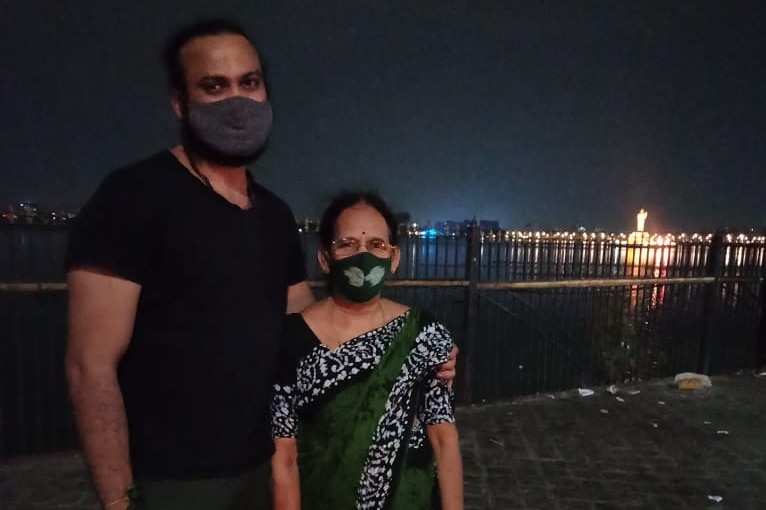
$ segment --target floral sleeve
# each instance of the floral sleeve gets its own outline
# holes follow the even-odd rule
[[[432,373],[425,382],[423,403],[421,419],[425,426],[429,426],[441,423],[455,423],[454,408],[454,391],[448,386],[447,382],[438,378]],[[453,341],[447,329],[437,321],[427,328],[431,335],[435,336],[436,343],[440,345],[442,352],[449,352],[453,345]]]
[[[293,384],[282,384],[278,383],[273,385],[273,393],[271,405],[272,431],[272,437],[277,438],[291,438],[296,437],[298,429],[298,421],[296,412],[294,406],[294,397]]]
[[[429,426],[442,423],[455,423],[454,406],[454,394],[452,389],[448,387],[446,382],[434,377],[426,384],[423,413],[422,419],[425,426]]]
[[[298,418],[295,406],[295,400],[297,389],[297,369],[300,357],[301,347],[301,326],[303,322],[298,313],[286,317],[283,334],[281,340],[279,357],[277,363],[275,378],[275,382],[272,388],[271,413],[271,430],[273,438],[295,438],[298,430]]]

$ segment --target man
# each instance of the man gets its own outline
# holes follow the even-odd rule
[[[291,210],[280,199],[253,181],[245,166],[256,158],[269,134],[272,117],[259,56],[242,29],[226,20],[200,22],[178,33],[167,46],[165,59],[170,80],[172,107],[182,126],[182,144],[110,174],[80,213],[71,230],[68,258],[69,336],[66,364],[71,396],[85,456],[102,506],[111,510],[134,508],[172,510],[261,509],[270,507],[270,456],[274,451],[269,432],[269,401],[283,314],[300,311],[314,300],[306,280],[303,254]],[[442,374],[454,378],[454,360],[442,368]]]

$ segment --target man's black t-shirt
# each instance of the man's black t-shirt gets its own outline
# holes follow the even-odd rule
[[[70,234],[67,267],[71,268],[96,268],[142,285],[131,342],[117,370],[128,419],[131,460],[135,476],[148,478],[224,476],[241,472],[268,458],[273,451],[269,430],[269,405],[288,286],[306,279],[303,251],[290,208],[272,193],[251,181],[252,208],[243,210],[224,199],[193,176],[168,152],[164,152],[110,174],[74,221]]]

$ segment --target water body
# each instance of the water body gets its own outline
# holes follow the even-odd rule
[[[521,281],[631,277],[682,277],[705,276],[711,244],[704,241],[686,242],[663,246],[630,246],[623,243],[597,240],[557,239],[544,240],[526,239],[486,240],[479,247],[479,279],[483,281]],[[66,227],[23,225],[0,225],[0,282],[63,282],[67,234]],[[402,236],[400,242],[401,262],[395,278],[410,279],[462,280],[467,278],[468,240],[464,237],[439,237],[427,238]],[[766,248],[761,244],[731,242],[724,244],[718,258],[719,276],[762,276]],[[310,281],[323,278],[315,258],[319,244],[317,234],[301,234]]]
[[[63,226],[10,225],[0,225],[0,282],[59,282],[64,281],[64,261],[67,238],[67,228]]]

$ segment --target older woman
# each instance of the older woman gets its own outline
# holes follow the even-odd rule
[[[277,510],[350,510],[354,509],[425,510],[441,505],[444,510],[463,509],[462,468],[450,386],[435,376],[435,367],[447,359],[453,343],[447,330],[427,313],[381,297],[380,292],[388,275],[396,270],[400,256],[397,244],[397,226],[388,207],[376,194],[350,193],[337,197],[325,211],[320,224],[321,249],[317,259],[329,279],[329,297],[288,318],[282,358],[272,409],[276,453],[272,462]]]

